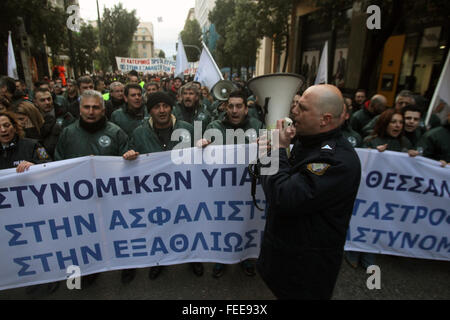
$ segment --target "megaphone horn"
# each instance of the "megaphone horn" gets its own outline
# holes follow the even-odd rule
[[[231,81],[227,80],[220,80],[215,84],[211,90],[211,93],[214,98],[218,100],[224,101],[228,100],[228,98],[232,91],[236,90],[237,88]]]
[[[290,73],[275,73],[261,76],[251,79],[248,84],[249,88],[258,99],[259,103],[264,103],[264,109],[266,114],[265,123],[267,129],[276,129],[276,121],[288,117],[292,101],[293,98],[305,81],[303,77],[299,75]]]

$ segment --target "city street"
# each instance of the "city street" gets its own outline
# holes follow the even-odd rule
[[[0,292],[0,299],[87,300],[95,299],[116,300],[134,299],[139,300],[271,300],[275,298],[258,275],[253,278],[244,275],[239,265],[228,267],[224,276],[218,280],[211,277],[212,264],[207,263],[205,267],[205,274],[199,278],[193,275],[189,265],[180,265],[167,267],[156,280],[148,280],[148,269],[139,269],[136,278],[129,285],[122,285],[120,281],[120,271],[103,273],[94,285],[84,290],[68,290],[63,281],[57,291],[50,295],[42,288],[32,294],[26,294],[24,287]],[[388,256],[377,256],[377,262],[381,270],[381,290],[369,290],[366,285],[369,275],[360,267],[354,271],[344,260],[333,296],[333,300],[450,300],[450,262],[436,261]]]

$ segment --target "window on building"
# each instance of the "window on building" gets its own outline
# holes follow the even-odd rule
[[[142,44],[142,48],[145,49],[146,49],[146,44]]]

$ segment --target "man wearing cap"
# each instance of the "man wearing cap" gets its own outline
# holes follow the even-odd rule
[[[194,129],[192,125],[184,121],[176,119],[172,112],[174,101],[167,93],[161,92],[157,92],[149,95],[147,99],[147,108],[150,118],[134,130],[130,137],[130,145],[132,150],[124,154],[124,158],[127,159],[128,155],[133,156],[137,153],[141,154],[166,151],[171,150],[180,143],[191,147],[194,133]],[[149,279],[156,279],[162,270],[162,266],[155,266],[150,268]],[[203,265],[200,263],[191,263],[195,275],[200,276],[203,274]],[[135,275],[135,269],[129,269],[127,282],[131,281]],[[179,131],[178,140],[172,140],[171,137],[175,130]]]
[[[131,135],[134,129],[143,123],[144,118],[148,116],[147,110],[143,104],[142,89],[139,84],[126,84],[124,92],[124,96],[125,104],[119,109],[113,112],[111,116],[111,121],[117,125],[124,130],[127,135]]]
[[[155,92],[148,96],[147,103],[147,110],[150,116],[150,118],[134,130],[130,136],[130,147],[141,154],[148,153],[166,151],[172,150],[181,141],[172,141],[171,138],[173,131],[180,129],[186,130],[186,134],[182,135],[182,138],[188,140],[192,147],[193,130],[193,126],[185,121],[179,120],[172,114],[172,110],[174,102],[168,94],[161,92]]]

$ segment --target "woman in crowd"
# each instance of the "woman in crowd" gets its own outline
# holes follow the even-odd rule
[[[412,147],[412,146],[408,139],[403,136],[404,121],[402,113],[392,108],[385,111],[381,114],[375,125],[373,133],[364,140],[363,147],[368,148],[376,149],[380,152],[383,152],[387,150],[401,152],[408,152]],[[375,254],[370,253],[351,251],[345,251],[345,260],[354,268],[357,268],[359,262],[366,269],[371,265],[375,265]]]
[[[22,101],[15,107],[14,107],[13,111],[16,115],[16,118],[24,131],[26,139],[27,138],[39,140],[41,139],[41,129],[44,123],[44,119],[42,115],[36,107],[31,103],[27,101]]]
[[[23,172],[29,169],[33,165],[51,161],[45,149],[35,140],[24,138],[24,133],[18,121],[13,113],[5,111],[0,113],[0,141],[1,145],[0,152],[0,169],[16,168],[16,172]]]
[[[209,87],[203,86],[201,88],[201,92],[203,99],[208,100],[210,104],[214,102],[214,98],[212,97],[208,88]]]
[[[409,149],[412,149],[412,146],[408,139],[403,136],[403,132],[404,122],[402,113],[397,111],[394,109],[388,109],[381,114],[375,125],[373,133],[364,140],[363,147],[376,149],[381,152],[388,150],[400,152],[408,152]]]

